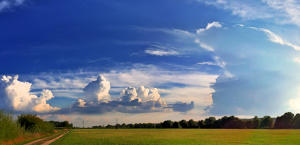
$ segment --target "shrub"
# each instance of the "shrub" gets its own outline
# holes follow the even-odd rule
[[[12,116],[8,114],[1,111],[0,112],[0,142],[4,141],[2,140],[7,140],[15,138],[22,133],[22,130],[17,123],[13,120]]]
[[[38,133],[45,132],[43,133],[53,132],[54,130],[54,125],[51,123],[46,122],[41,119],[35,115],[27,114],[24,115],[20,115],[18,118],[18,123],[22,126],[20,127],[24,128],[26,132],[27,131],[34,133]]]

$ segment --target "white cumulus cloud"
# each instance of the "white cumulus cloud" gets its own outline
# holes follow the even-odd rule
[[[288,103],[291,110],[294,111],[299,112],[300,110],[300,104],[299,106],[300,102],[300,98],[298,97],[299,98],[295,98],[289,99]]]
[[[52,105],[47,104],[47,101],[53,98],[54,98],[54,97],[51,91],[49,90],[43,90],[40,97],[34,100],[34,104],[36,104],[33,108],[34,111],[39,112],[43,112],[56,111],[60,109],[61,108],[55,107],[50,106]]]
[[[84,90],[84,93],[87,99],[91,101],[97,99],[98,102],[106,102],[110,100],[111,99],[110,96],[109,92],[111,87],[110,84],[110,82],[106,80],[106,79],[103,75],[99,75],[96,81],[93,81],[88,84],[83,90]]]
[[[40,97],[34,95],[30,92],[31,90],[31,86],[32,84],[28,82],[22,82],[18,80],[18,75],[14,76],[15,77],[9,76],[7,76],[3,75],[0,81],[0,100],[2,103],[0,104],[0,108],[5,109],[20,111],[29,111],[44,112],[55,111],[61,109],[56,107],[52,107],[51,105],[47,104],[47,101],[53,98],[55,98],[50,90],[43,90]]]
[[[141,102],[140,98],[138,98],[136,90],[137,89],[133,87],[129,87],[124,89],[123,89],[120,95],[121,95],[121,100],[124,102],[130,102],[136,100],[137,102]]]
[[[166,103],[161,97],[157,88],[147,88],[143,86],[141,86],[137,88],[133,87],[129,87],[122,90],[121,95],[121,100],[124,102],[131,102],[133,101],[145,103],[150,102],[155,102],[162,106],[166,106],[167,105]]]
[[[86,107],[85,104],[86,106],[86,102],[82,99],[78,99],[77,101],[78,105],[78,107]]]
[[[142,100],[146,102],[147,101],[159,101],[160,97],[160,95],[157,88],[153,88],[151,89],[143,87],[145,86],[140,86],[137,90],[138,94],[141,98]]]

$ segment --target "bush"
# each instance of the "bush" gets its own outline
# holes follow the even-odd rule
[[[54,127],[59,128],[73,128],[73,124],[72,124],[67,121],[60,122],[58,121],[50,121],[48,122],[54,125]]]
[[[26,132],[27,131],[34,133],[49,133],[54,131],[54,125],[51,123],[46,122],[41,119],[35,115],[27,114],[25,115],[20,115],[18,118],[18,123],[22,126],[20,127],[24,128]]]
[[[0,142],[18,137],[22,132],[22,130],[17,123],[13,120],[12,116],[1,111],[0,112]]]

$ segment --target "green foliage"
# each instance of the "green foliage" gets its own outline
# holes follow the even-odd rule
[[[215,125],[216,118],[214,117],[210,117],[204,120],[205,128],[216,128]]]
[[[12,116],[1,111],[0,112],[0,142],[4,141],[2,140],[7,140],[15,138],[22,133],[22,130],[17,123],[13,120]]]
[[[288,112],[286,113],[281,116],[276,118],[276,120],[274,128],[281,129],[288,129],[293,127],[293,122],[294,114],[290,112]]]
[[[163,128],[172,128],[173,124],[174,123],[170,120],[167,120],[163,122],[162,125]]]
[[[300,114],[296,114],[293,120],[293,128],[300,129]]]
[[[178,123],[177,121],[173,123],[173,128],[182,128],[179,122]]]
[[[188,127],[191,128],[199,128],[197,122],[192,119],[191,118],[188,122]]]
[[[54,127],[59,128],[73,128],[73,124],[72,124],[67,121],[60,122],[58,121],[50,121],[48,122],[54,125]]]
[[[39,132],[50,133],[54,131],[54,125],[50,123],[44,121],[35,115],[27,114],[23,114],[18,117],[18,122],[21,126],[21,127],[25,129],[25,131],[32,132],[32,133]]]
[[[122,124],[102,126],[93,126],[93,128],[206,128],[215,129],[219,128],[230,129],[260,129],[258,128],[265,129],[277,128],[281,129],[298,128],[300,129],[300,114],[297,114],[294,118],[294,114],[290,112],[287,112],[281,116],[277,117],[275,122],[274,119],[269,116],[265,116],[262,118],[258,118],[256,115],[254,118],[250,119],[239,119],[238,117],[232,116],[229,117],[225,116],[219,119],[217,119],[214,117],[210,117],[203,120],[195,121],[191,119],[187,121],[186,120],[182,120],[178,122],[176,121],[167,120],[160,123],[146,123],[126,124]]]
[[[253,128],[256,129],[260,127],[260,120],[256,115],[252,120],[253,124]]]
[[[181,120],[179,123],[182,128],[187,128],[188,126],[188,124],[186,120]]]
[[[232,129],[239,129],[246,128],[246,126],[245,126],[243,121],[238,118],[233,116],[227,117],[226,116],[222,118],[221,119],[216,121],[215,128],[219,128]]]
[[[265,116],[261,119],[260,128],[267,129],[273,128],[273,119],[269,116]]]

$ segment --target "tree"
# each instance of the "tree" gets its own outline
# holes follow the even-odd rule
[[[198,121],[198,127],[200,128],[204,128],[205,125],[203,120],[199,120],[201,121]]]
[[[216,118],[214,117],[210,117],[204,120],[205,128],[216,128],[214,122],[215,124]]]
[[[172,128],[173,122],[171,120],[167,120],[163,122],[162,125],[163,128]]]
[[[254,130],[255,129],[256,129],[260,127],[260,120],[256,115],[252,120]]]
[[[173,124],[173,128],[182,128],[179,122],[175,121]]]
[[[188,122],[188,128],[198,128],[198,126],[197,122],[196,122],[192,119],[191,118]]]
[[[269,116],[265,116],[261,119],[260,128],[269,129],[273,127],[273,119]]]
[[[186,120],[182,120],[178,123],[180,124],[182,128],[187,128],[188,126],[188,124]]]
[[[300,114],[296,114],[293,120],[293,128],[300,129]]]
[[[53,132],[54,130],[54,125],[50,123],[44,121],[35,115],[27,114],[25,115],[20,115],[18,118],[18,122],[22,128],[23,127],[26,131],[35,132]]]
[[[227,117],[226,116],[221,119],[222,120],[221,123],[220,122],[222,128],[233,129],[240,129],[245,128],[245,126],[243,122],[243,121],[238,118],[233,116]]]
[[[276,120],[274,128],[281,129],[288,129],[293,127],[293,122],[294,114],[290,112],[288,112],[286,113],[281,116],[276,118]]]

